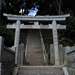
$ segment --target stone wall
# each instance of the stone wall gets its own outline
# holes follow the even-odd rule
[[[23,65],[23,60],[24,48],[24,44],[22,43],[20,44],[19,45],[18,56],[18,63],[19,65]]]
[[[24,58],[24,54],[25,56],[24,51],[24,43],[20,43],[22,44],[19,44],[18,57],[18,65],[23,65],[24,61],[23,62]],[[15,46],[13,46],[8,48],[12,49],[14,52],[15,50]]]
[[[15,64],[15,52],[12,50],[4,46],[4,40],[0,35],[0,75],[11,75],[13,71]]]
[[[64,63],[64,48],[62,44],[60,44],[59,47],[59,57],[60,65],[63,65]],[[50,63],[56,64],[55,63],[55,58],[54,49],[54,45],[52,43],[50,46]]]
[[[60,58],[59,62],[60,60],[60,65],[65,65],[71,68],[75,68],[75,46],[71,47],[67,46],[68,47],[63,47],[63,45],[61,44],[59,44],[59,60]],[[53,47],[54,49],[53,44],[51,44],[50,47],[50,63],[54,63],[53,64],[55,63],[55,58],[54,51]]]
[[[68,46],[65,48],[66,54],[67,66],[71,68],[75,68],[75,46],[71,47]]]
[[[75,75],[75,69],[69,68],[67,68],[69,75]]]

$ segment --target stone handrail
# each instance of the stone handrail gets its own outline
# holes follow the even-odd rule
[[[4,51],[9,54],[13,54],[15,57],[15,51],[14,51],[11,49],[5,46],[4,47]],[[15,58],[14,57],[10,59],[9,58],[9,55],[8,58],[6,58],[10,60],[5,62],[9,63],[13,62]]]
[[[13,75],[17,75],[19,68],[20,67],[15,67],[13,73]]]
[[[0,37],[0,75],[10,75],[11,71],[15,70],[14,69],[15,63],[15,51],[14,51],[11,49],[5,46],[4,45],[4,39],[1,35]]]
[[[64,74],[65,75],[69,75],[68,71],[66,67],[62,67]]]
[[[28,43],[28,35],[27,37],[26,45],[25,52],[25,60],[26,62],[27,55]]]
[[[4,46],[4,49],[11,53],[15,54],[15,49],[14,52],[11,48]]]
[[[48,61],[48,55],[47,55],[44,43],[41,31],[40,29],[39,31],[41,39],[41,44],[43,52],[44,62],[45,65]]]

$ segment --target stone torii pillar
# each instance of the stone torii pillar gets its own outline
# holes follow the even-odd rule
[[[53,27],[53,38],[54,46],[53,44],[54,48],[55,60],[55,65],[59,65],[60,64],[59,61],[59,57],[58,44],[58,38],[57,29],[57,25],[55,19],[52,23]]]
[[[16,49],[15,50],[16,54],[15,52],[15,64],[19,63],[18,62],[17,59],[18,61],[18,55],[19,43],[20,31],[20,20],[17,20],[16,25],[15,38],[14,45]]]

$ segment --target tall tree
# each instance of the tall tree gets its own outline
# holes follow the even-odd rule
[[[56,2],[56,8],[58,15],[61,15],[62,14],[61,5],[61,0],[55,0]]]
[[[0,26],[1,24],[1,20],[2,8],[2,0],[0,0]]]
[[[74,0],[63,0],[63,11],[66,11],[68,9],[72,10],[75,17],[75,4]]]

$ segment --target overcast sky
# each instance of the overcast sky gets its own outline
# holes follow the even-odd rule
[[[33,7],[31,10],[27,10],[29,11],[28,16],[35,16],[37,13],[38,9],[36,7],[34,11],[33,9]],[[18,12],[21,13],[22,13],[22,9]],[[24,13],[24,8],[23,11]]]

